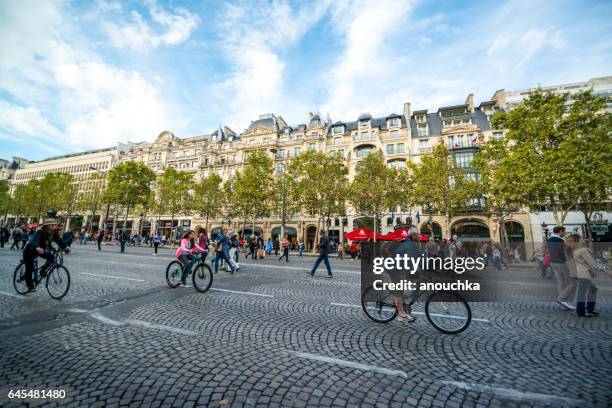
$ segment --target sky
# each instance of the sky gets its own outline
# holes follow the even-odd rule
[[[223,124],[240,133],[261,114],[275,113],[291,124],[305,123],[309,112],[318,112],[334,121],[351,121],[366,111],[376,117],[402,112],[404,102],[411,102],[413,111],[463,103],[470,92],[478,105],[500,88],[511,90],[585,80],[612,74],[612,1],[527,0],[465,2],[452,0],[299,1],[230,1],[126,0],[122,1],[0,0],[0,159],[16,156],[37,160],[52,156],[112,146],[119,142],[153,141],[163,130],[170,130],[180,138],[208,134]]]

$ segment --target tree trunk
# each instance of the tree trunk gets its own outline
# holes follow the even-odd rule
[[[245,211],[244,216],[242,231],[242,239],[245,239],[245,235],[244,231],[246,227],[247,218],[247,214]]]
[[[318,244],[320,237],[320,232],[321,216],[319,216],[318,219],[317,223],[317,227],[315,237],[315,242],[313,242],[313,244],[312,253],[315,254],[317,253]]]
[[[124,219],[123,231],[126,232],[127,230],[127,220],[129,212],[129,206],[130,205],[126,206],[126,211]]]
[[[205,216],[205,229],[207,232],[208,233],[209,216],[209,215],[208,211]]]
[[[176,231],[174,225],[174,218],[175,214],[173,212],[171,215],[171,234],[170,241],[174,247],[175,241]]]
[[[374,231],[373,238],[374,242],[376,242],[377,228],[377,217],[378,216],[374,215],[374,219],[373,223],[374,227]]]

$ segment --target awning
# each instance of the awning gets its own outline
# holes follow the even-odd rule
[[[357,229],[345,234],[345,239],[356,241],[364,241],[368,239],[373,239],[374,235],[373,231],[372,231],[367,228],[359,228]],[[376,237],[377,240],[384,240],[384,236],[377,232]]]

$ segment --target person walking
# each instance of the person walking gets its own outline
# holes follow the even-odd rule
[[[234,232],[230,229],[228,232],[228,237],[231,236],[229,239],[229,249],[228,253],[229,257],[229,261],[232,265],[233,269],[237,271],[241,268],[238,263],[238,251],[240,244],[238,238],[237,240],[237,235],[231,233]]]
[[[273,242],[273,247],[275,255],[276,256],[280,255],[279,254],[279,252],[280,244],[278,238],[275,238]]]
[[[0,247],[3,248],[4,248],[5,241],[6,242],[8,242],[10,235],[9,231],[7,227],[3,225],[0,229]]]
[[[22,244],[21,249],[24,249],[28,242],[31,241],[35,233],[35,229],[34,228],[30,228],[29,231],[25,231],[25,229],[24,228],[24,232],[21,236],[21,242]]]
[[[96,239],[97,243],[98,251],[101,251],[101,243],[103,242],[105,234],[103,230],[99,230],[101,231],[98,231],[98,234]]]
[[[279,263],[284,257],[286,260],[286,262],[289,262],[288,255],[289,257],[289,248],[290,242],[289,244],[288,234],[287,236],[286,234],[281,243],[281,246],[283,253],[279,258]]]
[[[152,244],[154,247],[154,251],[153,255],[156,256],[157,256],[158,252],[158,248],[161,243],[161,237],[159,233],[156,233],[153,238],[152,240]]]
[[[15,249],[18,250],[20,249],[19,244],[21,241],[21,236],[22,232],[21,228],[17,226],[13,231],[13,243],[9,250],[11,250]]]
[[[209,238],[207,234],[207,230],[204,228],[202,229],[201,229],[199,234],[198,239],[199,246],[203,248],[205,252],[204,252],[202,256],[202,261],[204,262],[205,261],[208,254],[209,248]]]
[[[324,262],[327,269],[328,274],[327,274],[326,278],[333,278],[330,263],[328,257],[330,250],[330,245],[329,238],[325,231],[321,236],[319,241],[318,248],[319,255],[312,268],[310,272],[309,272],[311,276],[314,276],[315,272],[322,261]]]
[[[232,275],[234,272],[234,268],[229,258],[229,244],[230,246],[229,238],[227,235],[227,229],[225,226],[220,233],[216,236],[216,255],[214,263],[214,273],[217,274],[218,270],[219,263],[222,259],[226,262],[227,268],[228,266]]]
[[[574,306],[568,302],[573,300],[573,292],[570,297],[570,290],[565,290],[571,283],[569,275],[569,270],[566,264],[566,247],[563,238],[565,235],[565,227],[561,226],[555,226],[551,237],[547,240],[547,244],[551,261],[551,267],[555,274],[557,282],[557,302],[567,310],[575,310]]]
[[[251,237],[248,242],[249,252],[245,257],[247,260],[250,254],[252,260],[256,260],[256,242],[255,237]]]
[[[125,248],[127,243],[130,239],[130,237],[127,232],[128,231],[122,231],[124,232],[120,234],[119,243],[120,241],[120,252],[123,253],[125,252]]]
[[[266,247],[265,251],[267,256],[271,256],[273,247],[271,238],[268,238],[268,239],[266,243]]]
[[[339,242],[337,246],[337,250],[339,259],[342,260],[343,260],[344,251],[344,247],[343,243]]]
[[[301,239],[298,243],[297,247],[298,251],[298,258],[303,258],[304,246],[303,240],[302,242]]]
[[[599,266],[591,254],[591,252],[580,244],[581,238],[580,234],[572,234],[567,237],[566,247],[567,249],[567,255],[566,262],[569,270],[570,278],[575,281],[574,287],[577,287],[576,294],[576,312],[579,317],[593,317],[599,315],[595,310],[597,288],[593,282],[597,270],[605,270],[605,268]]]

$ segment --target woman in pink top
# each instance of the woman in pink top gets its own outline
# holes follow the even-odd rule
[[[199,246],[195,239],[193,231],[189,230],[183,236],[180,242],[180,245],[176,252],[175,256],[183,265],[183,271],[180,285],[184,286],[185,284],[189,266],[194,254],[201,252],[206,252],[203,248]]]

